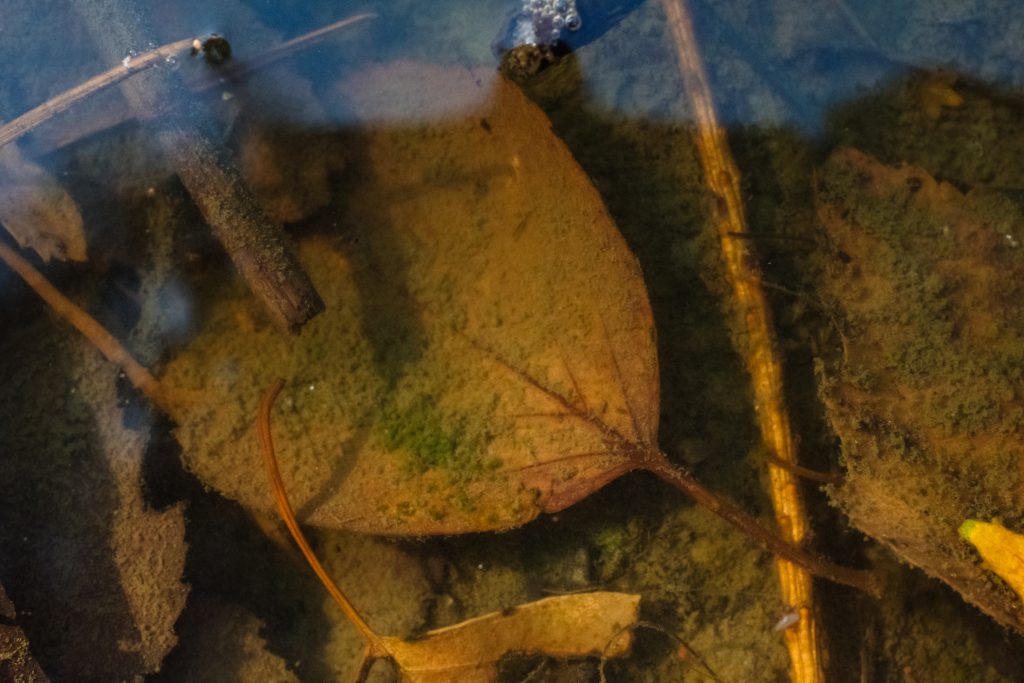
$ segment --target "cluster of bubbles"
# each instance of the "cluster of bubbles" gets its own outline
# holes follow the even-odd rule
[[[551,45],[558,41],[564,31],[578,31],[582,24],[581,18],[576,7],[576,0],[524,0],[515,28],[514,45]]]

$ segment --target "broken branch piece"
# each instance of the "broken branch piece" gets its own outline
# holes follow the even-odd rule
[[[213,122],[197,103],[184,108],[181,119],[169,117],[157,124],[157,137],[163,150],[171,159],[179,176],[217,238],[227,251],[241,276],[260,301],[275,327],[294,334],[309,320],[323,310],[324,304],[296,257],[292,246],[280,228],[268,218],[244,183],[237,167],[229,157],[227,151],[214,143]],[[84,0],[74,6],[108,59],[118,61],[126,45],[145,44],[150,36],[138,8],[121,0]],[[185,101],[191,95],[175,73],[154,69],[146,82],[135,79],[121,82],[122,90],[132,109],[140,115],[158,110],[160,101],[168,97]]]

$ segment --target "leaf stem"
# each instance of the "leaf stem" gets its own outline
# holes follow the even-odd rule
[[[315,573],[345,615],[361,634],[367,642],[370,657],[390,656],[382,639],[367,623],[322,566],[300,528],[288,499],[278,466],[271,434],[271,413],[274,402],[285,384],[284,379],[278,379],[264,392],[259,406],[258,421],[258,428],[261,450],[277,507],[280,514],[297,545]]]
[[[801,567],[813,575],[855,588],[877,598],[881,596],[883,585],[881,579],[872,572],[841,566],[805,550],[785,540],[731,502],[717,496],[697,482],[691,475],[671,463],[663,453],[658,452],[650,458],[645,468],[689,496],[696,502],[717,515],[757,542],[765,549],[778,557]]]

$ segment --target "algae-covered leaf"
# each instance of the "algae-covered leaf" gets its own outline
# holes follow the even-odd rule
[[[350,156],[337,236],[306,239],[299,254],[329,309],[296,339],[285,339],[260,322],[237,287],[211,301],[203,332],[165,368],[162,379],[173,387],[191,390],[200,398],[176,416],[187,465],[209,484],[253,508],[270,509],[271,501],[255,471],[259,464],[253,420],[261,391],[278,376],[289,378],[275,418],[279,458],[290,493],[302,517],[314,524],[393,534],[451,533],[516,526],[544,511],[560,510],[641,463],[626,446],[654,446],[658,419],[658,374],[652,317],[639,267],[588,179],[540,111],[518,89],[491,72],[402,64],[365,72],[340,86],[342,101],[366,124],[346,134]]]
[[[637,625],[640,596],[613,592],[592,592],[552,597],[520,605],[507,612],[494,612],[447,627],[427,632],[422,639],[410,641],[389,637],[383,639],[389,653],[401,670],[404,680],[413,683],[439,683],[456,680],[468,683],[482,683],[495,680],[499,660],[510,653],[541,654],[561,658],[595,656],[616,657],[628,652],[631,642],[631,628]]]
[[[819,175],[817,186],[818,215],[836,254],[822,275],[819,287],[824,299],[837,310],[844,342],[842,361],[827,369],[823,394],[832,426],[841,439],[847,474],[834,496],[856,527],[887,544],[898,556],[948,583],[981,609],[1003,623],[1024,631],[1019,600],[1009,589],[994,582],[957,535],[963,519],[1000,517],[1015,526],[1024,521],[1024,402],[1021,391],[1024,373],[1024,251],[1020,248],[1022,218],[1015,204],[999,193],[977,189],[965,194],[914,166],[891,168],[857,151],[845,150],[834,153]]]

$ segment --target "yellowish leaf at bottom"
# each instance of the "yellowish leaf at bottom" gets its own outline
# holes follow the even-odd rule
[[[521,605],[508,612],[494,612],[447,627],[429,631],[422,640],[408,641],[392,637],[383,638],[385,647],[403,672],[403,680],[425,683],[457,680],[464,683],[481,683],[494,680],[499,660],[508,653],[543,654],[561,658],[593,656],[620,656],[629,650],[632,636],[631,628],[637,624],[640,595],[612,592],[592,592],[546,598]]]

